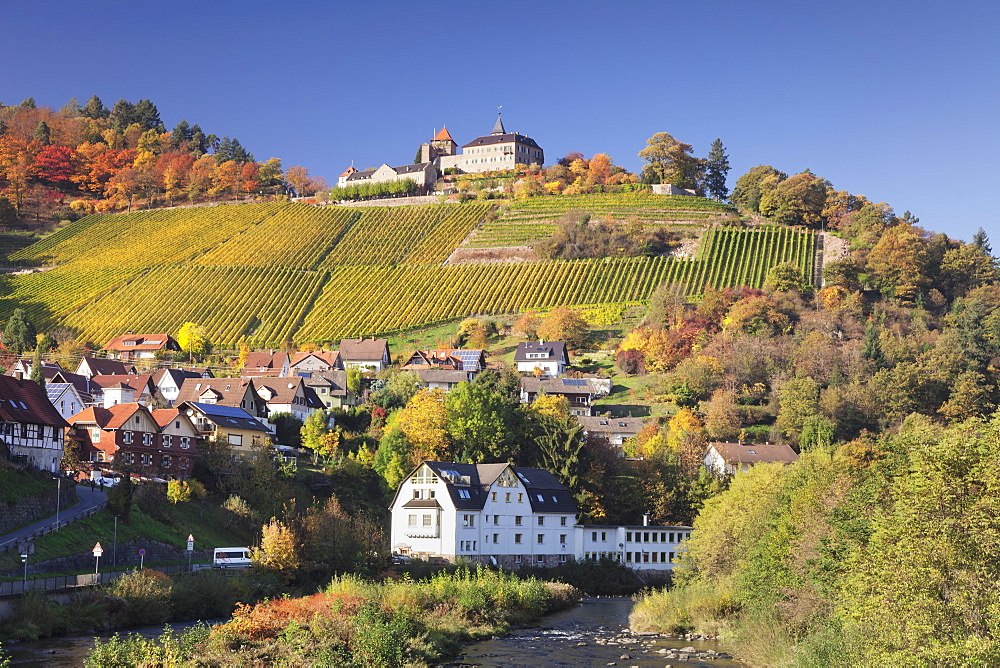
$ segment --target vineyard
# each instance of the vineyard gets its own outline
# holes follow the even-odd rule
[[[555,221],[569,211],[582,211],[596,217],[609,217],[619,220],[637,220],[649,223],[700,229],[709,223],[736,214],[730,205],[702,198],[658,195],[645,192],[623,194],[592,194],[588,195],[539,197],[505,206],[497,218],[478,229],[464,246],[471,248],[480,248],[530,245],[552,234],[555,229]]]
[[[188,319],[206,326],[217,346],[232,347],[244,336],[254,346],[278,345],[291,338],[299,342],[328,341],[347,336],[373,335],[476,314],[512,313],[564,305],[595,307],[644,302],[661,282],[670,282],[690,298],[697,298],[707,286],[762,285],[768,267],[792,260],[811,278],[816,235],[777,226],[746,228],[711,226],[705,230],[696,256],[447,265],[442,263],[472,230],[488,228],[490,204],[355,209],[310,207],[294,204],[260,204],[151,211],[125,215],[90,216],[69,224],[37,244],[13,253],[12,258],[56,265],[52,270],[7,277],[0,318],[20,306],[42,328],[60,325],[74,329],[80,339],[102,343],[125,331],[175,331]],[[584,196],[578,204],[611,211],[651,211],[655,201],[667,217],[665,201],[682,200],[692,214],[718,215],[726,206],[694,198],[671,198],[641,194]],[[542,198],[537,202],[512,204],[500,217],[537,211],[548,215],[555,205]],[[570,197],[558,202],[568,211]]]

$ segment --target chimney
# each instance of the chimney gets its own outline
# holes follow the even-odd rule
[[[648,513],[644,513],[643,516],[643,526],[648,528],[650,519],[650,514]]]
[[[23,385],[23,372],[20,370],[16,370],[13,375],[19,387]]]

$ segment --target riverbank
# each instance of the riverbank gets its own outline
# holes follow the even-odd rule
[[[543,617],[526,627],[515,630],[508,635],[467,645],[457,657],[445,666],[451,668],[497,668],[515,666],[585,666],[595,665],[655,667],[662,668],[666,663],[720,666],[740,666],[716,639],[693,639],[663,634],[636,633],[629,628],[629,615],[633,607],[633,600],[624,597],[588,598],[582,600],[581,605]]]
[[[461,650],[461,643],[508,633],[512,626],[524,624],[550,612],[567,608],[580,600],[579,592],[569,585],[521,579],[509,573],[461,568],[453,573],[441,573],[429,579],[370,582],[354,576],[337,577],[324,592],[305,597],[276,599],[253,605],[239,605],[231,620],[215,627],[192,627],[180,636],[169,634],[153,640],[134,636],[115,637],[97,644],[86,664],[127,666],[158,665],[169,659],[178,664],[235,666],[297,665],[394,666],[435,664]]]

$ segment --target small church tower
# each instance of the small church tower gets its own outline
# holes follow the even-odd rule
[[[491,132],[491,136],[502,135],[506,134],[506,133],[501,117],[501,113],[502,112],[498,111],[498,116],[496,121]]]
[[[445,126],[440,131],[436,133],[430,144],[426,142],[420,145],[420,163],[435,162],[440,156],[453,156],[457,154],[458,146]]]

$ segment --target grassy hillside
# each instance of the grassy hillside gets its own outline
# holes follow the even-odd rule
[[[572,208],[652,224],[702,225],[733,212],[727,205],[697,198],[628,194],[541,198],[496,209],[489,203],[386,208],[318,208],[294,204],[260,204],[163,210],[82,218],[10,257],[56,268],[7,279],[6,297],[0,301],[0,319],[20,305],[41,328],[59,325],[73,328],[81,339],[101,343],[126,330],[175,332],[188,319],[206,326],[216,344],[229,347],[245,336],[256,346],[277,345],[290,338],[300,342],[325,341],[353,335],[385,333],[472,314],[516,313],[525,309],[643,302],[661,281],[675,282],[688,296],[697,297],[706,286],[761,285],[768,266],[790,259],[811,276],[815,235],[783,228],[708,228],[694,257],[612,258],[590,260],[444,265],[444,261],[471,233],[506,227],[534,227]]]

